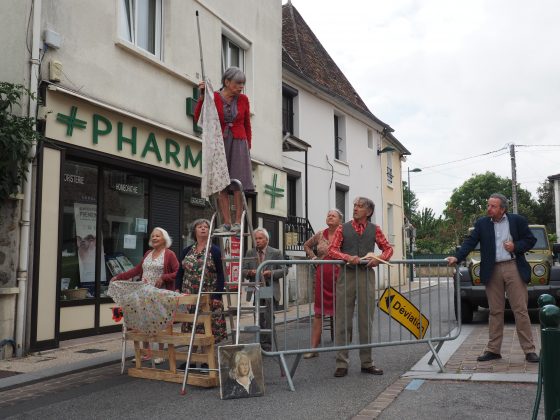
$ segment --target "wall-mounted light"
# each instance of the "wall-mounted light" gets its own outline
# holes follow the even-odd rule
[[[379,150],[378,148],[377,153],[379,155],[381,155],[382,153],[386,153],[396,151],[396,149],[390,146],[387,146]]]

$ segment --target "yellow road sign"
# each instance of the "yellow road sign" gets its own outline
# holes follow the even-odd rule
[[[391,287],[385,290],[378,302],[379,309],[386,313],[409,331],[418,339],[423,338],[429,326],[429,321],[425,316],[421,314],[417,307],[404,296],[395,289]]]

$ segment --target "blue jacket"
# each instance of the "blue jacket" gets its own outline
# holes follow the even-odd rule
[[[489,281],[492,275],[495,263],[496,255],[495,234],[493,222],[490,217],[482,217],[475,222],[474,229],[466,239],[455,256],[459,262],[463,261],[467,256],[476,246],[480,242],[481,259],[480,270],[481,283],[485,284]],[[525,257],[525,253],[532,249],[537,240],[532,233],[525,218],[519,215],[506,213],[509,223],[510,233],[514,243],[514,250],[515,258],[520,277],[528,284],[531,276],[531,268]]]

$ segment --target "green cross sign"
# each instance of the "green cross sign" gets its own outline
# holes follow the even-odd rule
[[[265,184],[265,189],[264,193],[270,195],[271,197],[271,208],[274,209],[275,207],[275,203],[276,197],[280,197],[278,198],[284,197],[284,189],[276,186],[277,182],[277,173],[273,174],[273,180],[272,185]]]
[[[71,137],[73,133],[73,129],[76,128],[84,130],[86,128],[87,122],[83,120],[76,118],[77,113],[77,109],[76,105],[71,107],[70,115],[65,115],[58,112],[56,120],[67,125],[66,135]]]

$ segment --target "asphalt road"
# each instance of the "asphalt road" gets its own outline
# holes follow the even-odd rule
[[[428,352],[426,343],[401,346],[374,348],[375,364],[385,370],[384,376],[374,376],[361,373],[357,350],[351,351],[351,364],[348,376],[334,379],[335,354],[331,352],[322,354],[317,358],[301,361],[294,378],[295,392],[290,391],[285,378],[281,377],[278,362],[271,358],[264,358],[263,363],[265,375],[265,393],[263,397],[238,400],[220,400],[218,389],[187,388],[187,395],[181,397],[179,384],[137,379],[119,375],[119,371],[116,365],[73,374],[69,376],[42,382],[0,394],[0,418],[26,419],[30,418],[53,419],[73,418],[88,419],[114,418],[118,419],[158,417],[162,419],[182,417],[222,419],[245,418],[287,419],[294,418],[317,419],[340,419],[353,417]],[[436,306],[441,302],[437,295],[437,290],[422,291],[422,299]],[[387,336],[386,324],[381,322],[382,336]],[[411,296],[412,300],[419,298],[417,293]],[[450,313],[445,306],[443,313]]]

